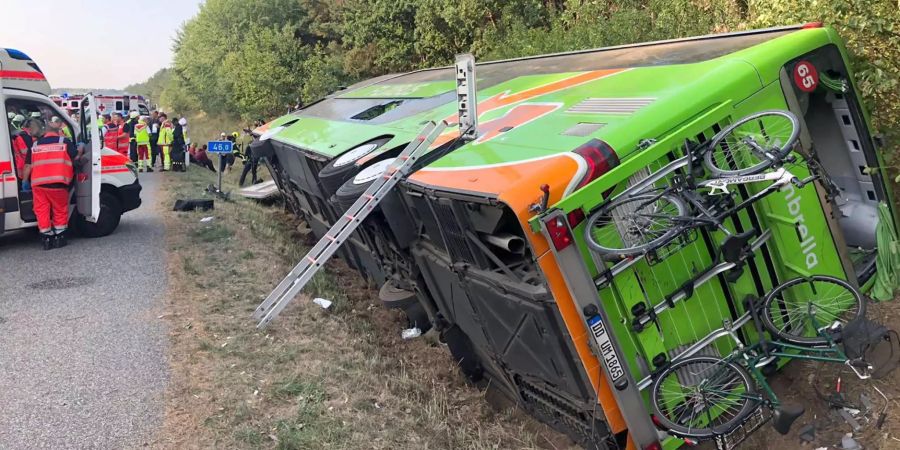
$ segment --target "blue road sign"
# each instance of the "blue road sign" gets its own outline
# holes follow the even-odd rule
[[[233,149],[233,142],[229,141],[208,141],[208,152],[213,153],[224,154],[228,154],[232,153]]]

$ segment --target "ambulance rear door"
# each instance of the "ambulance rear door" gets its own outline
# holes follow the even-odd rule
[[[87,94],[81,101],[80,108],[80,123],[79,144],[84,146],[84,155],[76,164],[76,191],[78,212],[91,222],[96,222],[100,212],[101,162],[102,143],[98,123],[98,115],[96,107],[96,102],[92,94]]]

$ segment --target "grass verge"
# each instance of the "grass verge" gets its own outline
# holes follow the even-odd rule
[[[214,212],[166,213],[170,294],[166,312],[170,323],[172,380],[167,394],[165,423],[155,446],[165,448],[362,448],[366,449],[423,448],[438,449],[567,448],[568,441],[516,410],[495,410],[486,403],[482,392],[466,384],[445,349],[428,339],[402,340],[399,335],[405,321],[399,313],[379,307],[376,292],[340,261],[335,261],[266,331],[257,331],[250,314],[306,250],[305,238],[298,230],[298,223],[277,206],[269,207],[239,198],[232,202],[216,201]],[[215,174],[195,166],[186,174],[166,173],[164,205],[171,205],[176,198],[200,198]],[[336,302],[328,311],[316,306],[307,295],[324,297]],[[234,190],[234,171],[226,177],[226,187]],[[199,220],[210,215],[213,219],[202,224]]]

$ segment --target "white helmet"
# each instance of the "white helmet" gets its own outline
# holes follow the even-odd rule
[[[187,125],[187,119],[182,117],[178,122],[180,125],[185,126]]]
[[[140,115],[139,114],[137,111],[132,111],[129,113],[129,117],[132,118],[136,118]]]
[[[16,113],[12,112],[8,112],[7,116],[8,118],[8,120],[13,120],[16,115]]]

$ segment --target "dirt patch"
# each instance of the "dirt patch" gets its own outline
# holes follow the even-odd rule
[[[489,406],[484,392],[469,385],[459,373],[445,348],[435,339],[401,340],[400,332],[406,322],[400,314],[379,306],[375,290],[340,261],[332,262],[267,330],[257,331],[250,314],[307,248],[296,221],[276,206],[268,207],[238,198],[233,202],[216,201],[214,211],[186,213],[166,212],[167,244],[169,251],[170,293],[166,316],[170,326],[172,380],[167,394],[165,423],[153,446],[159,448],[434,448],[438,449],[569,448],[572,442],[513,408],[499,410]],[[186,174],[166,173],[166,198],[161,200],[170,206],[176,198],[199,198],[214,174],[199,167]],[[316,295],[335,302],[327,311],[309,300]],[[236,172],[226,177],[232,190]],[[199,221],[208,216],[215,217],[204,224]]]
[[[900,449],[900,384],[896,381],[899,373],[896,369],[880,379],[859,380],[849,367],[840,364],[792,361],[771,379],[771,384],[782,402],[805,406],[806,412],[794,425],[787,436],[778,435],[768,424],[752,436],[740,449],[770,449],[817,448],[840,449],[842,437],[848,433],[864,448],[870,450]],[[900,299],[894,301],[868,304],[867,317],[895,330],[900,330],[900,313],[897,309]],[[838,389],[839,378],[842,398],[850,409],[863,409],[861,413],[852,416],[861,428],[854,432],[852,425],[839,415],[839,409],[832,406],[835,401],[829,401]],[[807,431],[811,426],[814,430],[812,443],[804,443],[800,437],[801,432]],[[886,418],[881,428],[877,427],[878,418],[886,404]],[[873,387],[877,388],[888,397],[887,403]],[[886,353],[881,353],[875,360],[888,358]],[[869,411],[865,411],[866,403],[870,403]]]

